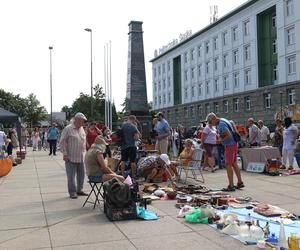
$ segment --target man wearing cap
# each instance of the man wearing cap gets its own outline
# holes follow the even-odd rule
[[[168,138],[170,134],[170,127],[168,123],[164,118],[164,117],[163,113],[160,112],[156,115],[157,119],[157,123],[155,127],[156,132],[157,130],[156,143],[155,147],[157,151],[158,149],[159,154],[167,154],[168,152]]]
[[[174,182],[174,180],[172,177],[172,173],[174,173],[177,180],[178,178],[179,180],[179,175],[177,171],[176,166],[170,162],[169,158],[167,154],[162,154],[158,156],[150,156],[140,159],[138,163],[138,176],[146,178],[146,182],[152,182],[155,178],[156,176],[161,175],[164,170],[166,170],[167,175],[170,180]]]
[[[103,154],[106,152],[106,146],[108,145],[105,140],[103,136],[97,136],[94,142],[91,146],[90,148],[87,152],[85,156],[85,161],[86,173],[90,181],[100,182],[104,182],[109,180],[113,178],[117,178],[119,180],[123,182],[124,180],[123,176],[118,175],[111,170],[105,163]]]
[[[62,132],[60,140],[60,148],[63,154],[63,159],[65,162],[68,184],[68,191],[71,199],[76,199],[78,195],[81,196],[86,196],[87,194],[83,192],[84,174],[84,166],[83,162],[84,154],[86,147],[86,135],[83,126],[86,120],[87,120],[84,114],[79,112],[74,117],[73,122],[66,126]],[[75,182],[75,175],[77,180],[77,188]]]

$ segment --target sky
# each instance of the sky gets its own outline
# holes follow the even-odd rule
[[[0,48],[0,88],[25,97],[30,93],[34,93],[46,109],[50,112],[50,55],[48,47],[53,46],[52,55],[53,111],[60,111],[64,105],[70,106],[78,96],[80,92],[90,94],[90,33],[83,30],[90,27],[93,32],[93,85],[99,84],[104,87],[104,46],[111,41],[112,97],[116,105],[117,110],[121,110],[121,105],[126,95],[128,40],[128,25],[131,20],[143,21],[144,41],[144,48],[146,71],[148,101],[152,101],[152,77],[150,60],[154,57],[154,50],[165,45],[189,29],[194,33],[198,31],[209,24],[210,16],[210,6],[218,4],[219,18],[245,2],[246,0],[114,0],[107,1],[93,0],[11,0],[9,1],[0,1],[0,25],[1,29]]]

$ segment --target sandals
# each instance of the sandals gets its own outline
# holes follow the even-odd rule
[[[234,192],[235,191],[235,187],[233,186],[228,186],[227,188],[223,188],[222,191],[227,192]]]
[[[238,184],[234,187],[237,189],[240,189],[245,187],[244,183],[242,181],[241,183],[236,183]]]

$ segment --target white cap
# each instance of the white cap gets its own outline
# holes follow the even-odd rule
[[[74,117],[76,118],[80,118],[86,121],[87,121],[87,119],[85,115],[83,113],[79,112],[77,113],[76,113]]]
[[[166,165],[168,165],[169,167],[170,163],[171,163],[167,154],[161,154],[160,157],[160,159],[164,161]]]

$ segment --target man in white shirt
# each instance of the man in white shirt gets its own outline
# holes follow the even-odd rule
[[[5,144],[6,136],[4,132],[3,132],[1,128],[0,129],[0,152],[3,151],[5,151]]]
[[[248,119],[249,131],[249,136],[248,141],[250,145],[250,147],[260,146],[261,142],[261,133],[258,127],[255,125],[253,117]]]
[[[269,142],[270,136],[270,132],[268,128],[268,127],[265,126],[262,120],[259,120],[258,122],[258,126],[260,130],[261,134],[261,145],[263,146],[267,145],[268,140]]]

